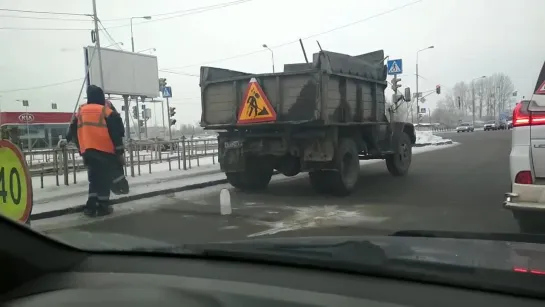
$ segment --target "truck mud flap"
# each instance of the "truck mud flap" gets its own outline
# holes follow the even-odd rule
[[[219,159],[221,171],[226,172],[237,172],[244,171],[246,166],[243,152],[242,148],[232,148],[230,149],[226,149],[222,150],[221,155],[220,153]]]

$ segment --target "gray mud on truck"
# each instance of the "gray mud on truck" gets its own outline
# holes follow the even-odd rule
[[[201,67],[200,78],[202,106],[201,126],[207,129],[218,130],[219,163],[230,184],[241,190],[257,190],[266,188],[275,169],[285,176],[294,176],[301,172],[308,172],[311,186],[318,192],[342,196],[350,194],[357,185],[360,167],[359,160],[384,159],[388,170],[393,176],[403,176],[407,174],[411,163],[412,149],[416,139],[413,124],[401,122],[389,122],[386,115],[385,90],[388,85],[383,50],[355,56],[324,51],[314,54],[312,63],[286,65],[283,73],[263,74],[253,74],[210,67]],[[237,124],[239,111],[243,105],[244,95],[252,78],[256,79],[277,114],[274,121],[248,124]]]

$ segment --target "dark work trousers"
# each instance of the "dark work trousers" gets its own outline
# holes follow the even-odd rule
[[[89,185],[87,207],[95,207],[98,205],[109,205],[110,193],[112,182],[112,175],[111,170],[112,168],[109,157],[101,157],[96,154],[92,155],[89,155],[84,158],[87,168]]]

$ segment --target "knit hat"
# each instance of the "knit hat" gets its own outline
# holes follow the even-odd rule
[[[103,105],[105,104],[105,96],[103,90],[99,87],[95,85],[90,85],[87,89],[87,99],[88,103],[93,103]]]

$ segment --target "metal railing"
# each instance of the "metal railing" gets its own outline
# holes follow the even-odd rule
[[[205,158],[210,158],[213,165],[217,163],[218,146],[216,139],[197,139],[193,137],[183,137],[179,140],[167,141],[133,141],[125,145],[126,149],[125,156],[125,176],[138,176],[145,172],[151,174],[155,166],[156,171],[161,165],[164,170],[181,169],[185,170],[200,166]],[[56,186],[64,185],[69,186],[70,182],[77,184],[77,173],[86,169],[77,148],[70,146],[29,152],[24,153],[32,177],[40,177],[40,188],[44,188],[44,177],[55,176]]]

